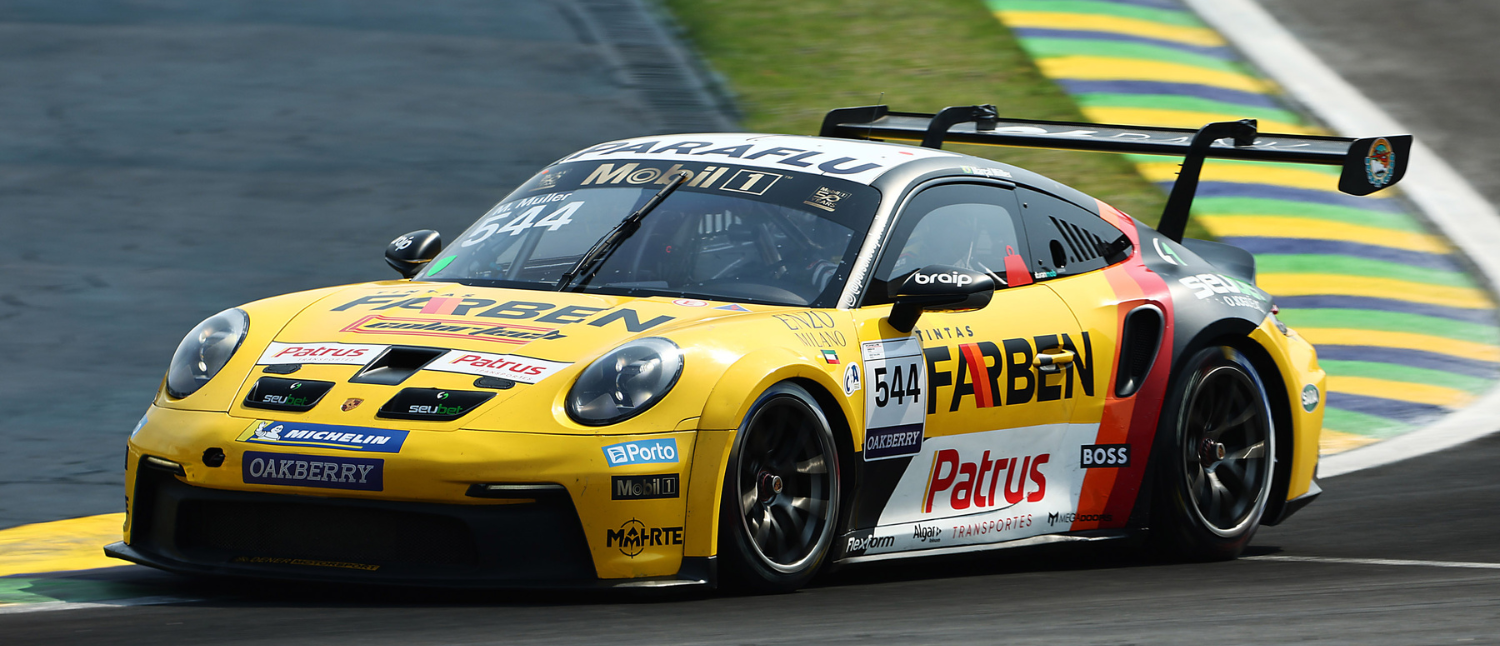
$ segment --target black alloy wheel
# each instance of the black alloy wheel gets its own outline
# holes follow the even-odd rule
[[[808,391],[791,383],[780,383],[767,390],[752,407],[738,433],[729,462],[720,517],[720,565],[726,586],[761,593],[790,592],[807,583],[823,565],[834,535],[839,502],[839,475],[836,445],[828,421]]]
[[[1153,537],[1167,555],[1194,560],[1219,560],[1236,558],[1243,550],[1258,527],[1270,495],[1274,472],[1275,430],[1266,390],[1252,363],[1234,348],[1220,346],[1199,351],[1186,365],[1187,369],[1177,380],[1163,410],[1163,458],[1157,508],[1153,514]]]

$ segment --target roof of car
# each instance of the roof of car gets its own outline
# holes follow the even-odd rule
[[[807,136],[744,133],[700,133],[652,136],[602,143],[564,158],[558,162],[589,161],[607,161],[613,159],[641,159],[671,161],[718,161],[739,165],[825,175],[869,184],[897,167],[920,160],[947,159],[955,169],[968,167],[1000,172],[979,172],[971,174],[1005,177],[1033,173],[1005,164],[954,152],[902,144]]]

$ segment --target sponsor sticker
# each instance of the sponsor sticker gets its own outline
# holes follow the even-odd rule
[[[1004,169],[966,166],[962,166],[961,169],[965,174],[981,176],[993,178],[1003,178],[1007,179],[1012,178],[1012,174]]]
[[[492,299],[464,296],[419,295],[418,291],[407,289],[375,292],[334,307],[329,311],[344,311],[353,309],[382,311],[403,310],[424,315],[475,317],[474,319],[446,322],[456,325],[462,324],[465,328],[457,331],[487,330],[496,325],[502,326],[495,332],[473,336],[505,336],[501,331],[508,329],[557,333],[553,328],[521,326],[512,323],[494,324],[485,323],[486,318],[513,321],[526,320],[545,325],[567,325],[583,323],[593,327],[605,327],[618,323],[631,332],[641,332],[673,320],[672,316],[658,316],[642,321],[638,312],[628,308],[609,310],[605,308],[526,301],[499,302]],[[370,329],[388,332],[403,329],[420,331],[421,327],[435,324],[440,327],[445,323],[431,319],[407,319],[396,323],[414,323],[414,326],[383,325]],[[545,338],[563,338],[560,334]]]
[[[238,441],[256,444],[325,448],[365,452],[399,453],[408,435],[408,431],[297,422],[284,422],[257,420],[239,435]]]
[[[1315,385],[1309,384],[1303,388],[1301,395],[1301,404],[1305,411],[1310,412],[1314,411],[1317,407],[1320,399],[1320,394],[1318,389]]]
[[[1381,188],[1389,184],[1391,179],[1395,164],[1395,154],[1388,141],[1383,138],[1378,138],[1373,142],[1365,160],[1367,179],[1372,187]]]
[[[532,191],[553,189],[561,178],[569,171],[565,170],[560,171],[550,170],[544,170],[536,188],[530,189]]]
[[[321,456],[248,451],[242,455],[242,475],[244,483],[310,487],[349,490],[383,491],[383,459]]]
[[[1081,447],[1080,464],[1081,468],[1120,468],[1130,466],[1130,444],[1110,444],[1108,445],[1085,445]]]
[[[837,320],[827,312],[810,310],[802,312],[792,312],[772,315],[780,322],[806,347],[822,349],[826,348],[847,347],[848,339],[844,332],[837,330]]]
[[[1223,274],[1200,274],[1193,276],[1189,276],[1178,279],[1181,284],[1194,290],[1194,295],[1199,299],[1206,299],[1217,295],[1235,295],[1240,294],[1252,297],[1257,301],[1264,301],[1269,302],[1270,298],[1263,291],[1247,282]]]
[[[721,306],[719,306],[712,309],[736,312],[750,312],[751,310],[739,304],[729,304]]]
[[[665,439],[639,440],[610,445],[602,448],[609,466],[614,467],[640,464],[677,463],[679,459],[675,437]]]
[[[740,169],[719,187],[722,190],[757,195],[762,195],[784,176],[776,173],[759,172],[748,169]]]
[[[259,556],[237,556],[231,562],[242,563],[321,567],[375,571],[380,569],[379,565],[348,562]]]
[[[926,375],[925,362],[919,339],[915,336],[862,343],[866,379],[870,380],[866,392],[866,430],[863,456],[866,461],[912,455],[921,451],[926,417]]]
[[[1047,523],[1050,528],[1060,523],[1068,527],[1075,522],[1113,522],[1113,515],[1108,513],[1100,514],[1078,514],[1074,512],[1052,512],[1047,515]]]
[[[646,183],[673,172],[648,168],[636,169],[642,162],[633,160],[659,160],[666,162],[732,164],[744,166],[824,174],[867,183],[880,175],[893,164],[913,159],[952,155],[948,152],[921,148],[883,150],[836,140],[801,141],[772,138],[750,139],[743,135],[696,135],[689,138],[668,137],[648,140],[637,139],[603,143],[571,155],[563,161],[617,160],[626,158],[632,162],[615,161],[608,177],[618,174],[627,183]],[[709,174],[709,167],[694,175],[690,186],[716,186],[717,177]],[[723,183],[737,187],[745,183],[742,177],[737,183],[732,179]],[[602,178],[592,182],[585,180],[583,184],[607,182]],[[596,170],[594,175],[604,175],[604,171]],[[709,177],[698,183],[697,179],[705,175]],[[783,147],[777,143],[792,143]]]
[[[648,527],[641,521],[634,518],[623,523],[619,529],[606,530],[606,547],[617,547],[621,553],[631,558],[640,554],[648,547],[682,545],[683,527]]]
[[[393,317],[377,315],[368,315],[345,327],[340,331],[361,334],[410,335],[430,337],[474,339],[511,344],[523,345],[532,341],[565,338],[557,329],[504,323],[477,322],[472,320]]]
[[[334,364],[363,365],[377,356],[389,346],[385,345],[331,343],[288,343],[272,342],[258,360],[256,365],[291,364]]]
[[[836,190],[821,186],[807,199],[803,203],[829,212],[834,212],[841,201],[851,196],[851,193]]]
[[[1156,252],[1161,259],[1169,264],[1181,266],[1186,264],[1169,245],[1163,245],[1161,238],[1153,237],[1153,245]]]
[[[970,284],[975,280],[973,276],[961,273],[957,271],[931,274],[920,272],[914,274],[913,279],[917,285],[938,284],[946,284],[958,286],[966,286]]]
[[[1047,496],[1047,481],[1042,467],[1050,461],[1050,454],[1015,456],[994,455],[989,449],[979,455],[954,449],[942,449],[934,453],[926,487],[926,496],[920,505],[921,513],[942,515],[971,509],[980,510],[990,508],[1005,509],[1026,502],[1040,502]]]
[[[709,304],[705,301],[694,299],[676,299],[671,302],[675,305],[686,307],[703,307]]]
[[[558,371],[572,365],[571,363],[549,361],[517,355],[497,354],[459,350],[452,350],[423,368],[429,370],[494,377],[530,384],[535,384]]]
[[[996,543],[1065,530],[1043,522],[1051,514],[1078,513],[1081,487],[1088,471],[1072,459],[1073,453],[1055,454],[1057,446],[1083,446],[1098,436],[1098,424],[1050,424],[1018,428],[924,438],[920,452],[910,459],[880,514],[873,533],[882,540],[863,545],[861,555],[924,549],[940,546]]]
[[[846,396],[851,396],[861,389],[861,381],[859,365],[857,362],[850,362],[845,369],[843,377],[843,386]]]
[[[875,536],[871,530],[863,530],[851,534],[846,537],[845,556],[858,556],[872,550],[878,551],[887,550],[895,545],[896,540],[894,536]]]
[[[673,498],[677,498],[680,494],[678,474],[612,476],[611,494],[613,500],[639,500]]]

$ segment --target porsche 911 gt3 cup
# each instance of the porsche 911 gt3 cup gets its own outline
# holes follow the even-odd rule
[[[662,135],[600,144],[559,160],[510,193],[446,248],[433,230],[402,235],[385,256],[403,279],[292,293],[225,310],[203,321],[179,345],[156,399],[129,441],[126,536],[105,549],[112,556],[187,574],[493,587],[734,585],[761,591],[795,590],[827,565],[1149,533],[1154,542],[1188,558],[1232,558],[1261,525],[1278,523],[1320,493],[1314,478],[1325,378],[1310,344],[1276,320],[1273,299],[1255,285],[1254,259],[1239,248],[1181,237],[1201,165],[1207,156],[1342,165],[1341,190],[1361,195],[1394,183],[1404,172],[1410,138],[1346,139],[1258,134],[1252,121],[1212,124],[1199,131],[997,119],[992,106],[953,107],[937,115],[897,113],[876,106],[833,111],[820,137],[747,134]],[[1157,230],[1082,193],[1021,168],[941,150],[943,141],[1185,155],[1184,169]],[[917,146],[869,140],[921,140]]]

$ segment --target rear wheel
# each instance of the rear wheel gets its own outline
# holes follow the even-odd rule
[[[833,536],[839,501],[839,477],[836,448],[830,425],[810,394],[794,384],[782,383],[767,390],[755,403],[739,431],[729,461],[720,520],[720,564],[725,586],[751,592],[768,593],[790,592],[807,583],[825,562]]]
[[[1186,370],[1179,377],[1163,409],[1162,438],[1166,442],[1159,456],[1157,508],[1153,516],[1152,540],[1165,556],[1195,560],[1220,560],[1236,558],[1256,532],[1270,495],[1274,469],[1274,427],[1265,386],[1247,357],[1231,347],[1221,346],[1201,350],[1186,363]]]

